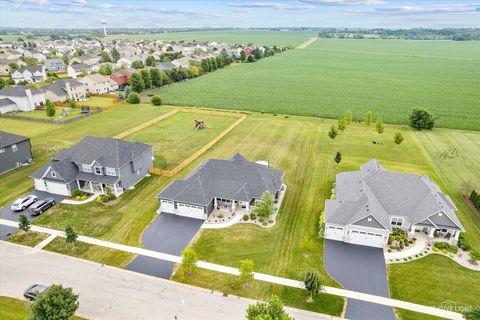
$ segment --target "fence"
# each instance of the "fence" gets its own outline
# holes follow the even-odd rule
[[[0,114],[0,118],[4,118],[22,120],[45,123],[56,124],[67,124],[80,120],[84,118],[100,112],[102,111],[102,109],[98,109],[96,110],[91,110],[90,113],[84,114],[79,115],[68,119],[62,120],[51,119],[39,118],[25,116],[9,114]]]
[[[223,131],[199,150],[184,160],[174,168],[170,170],[166,170],[153,167],[150,168],[149,172],[153,174],[171,177],[180,171],[204,153],[233,129],[246,119],[246,115],[237,113],[208,110],[184,108],[179,108],[171,111],[156,118],[130,129],[115,136],[115,138],[120,139],[144,129],[179,112],[195,113],[224,116],[238,117],[238,120]]]

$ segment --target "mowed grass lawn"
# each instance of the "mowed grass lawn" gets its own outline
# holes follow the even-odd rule
[[[96,107],[108,107],[112,105],[115,100],[116,99],[105,97],[90,96],[87,101],[82,102],[78,102],[79,105],[86,105]]]
[[[11,320],[23,320],[28,319],[30,311],[28,302],[16,299],[10,297],[0,296],[0,319]],[[76,316],[72,316],[71,320],[80,320],[85,319]]]
[[[480,272],[467,269],[448,258],[440,255],[434,254],[411,262],[398,264],[392,264],[388,266],[388,270],[391,298],[432,306],[439,308],[446,307],[461,307],[458,309],[452,309],[452,311],[460,312],[462,307],[480,307],[480,302],[478,298],[480,295]],[[397,312],[400,316],[402,320],[411,319],[431,319],[431,317],[415,314],[406,310],[397,309]]]
[[[12,235],[8,238],[8,242],[12,242],[32,247],[36,246],[38,244],[49,236],[48,234],[32,231],[26,232],[19,230],[14,234]]]
[[[451,41],[360,40],[319,39],[305,49],[296,49],[250,64],[237,64],[186,82],[160,89],[160,93],[166,104],[199,106],[217,108],[336,118],[351,110],[357,119],[361,119],[366,111],[372,110],[375,118],[381,118],[388,123],[406,124],[411,109],[418,107],[425,108],[436,115],[438,127],[480,130],[480,77],[480,42],[459,43]],[[211,87],[226,94],[210,95]]]
[[[160,40],[187,41],[194,41],[201,42],[205,41],[214,42],[224,42],[232,45],[237,44],[245,44],[253,43],[261,45],[270,45],[285,46],[289,45],[296,46],[304,42],[317,33],[313,32],[294,32],[288,31],[282,32],[278,31],[233,31],[229,30],[227,31],[211,31],[189,32],[155,33],[150,33],[134,35],[130,34],[124,34],[109,36],[109,38],[120,39]]]
[[[180,112],[145,129],[126,137],[126,140],[146,143],[154,146],[154,167],[164,169],[170,169],[174,167],[194,153],[239,119],[235,117],[212,115]],[[194,122],[196,119],[205,121],[205,128],[196,130]]]

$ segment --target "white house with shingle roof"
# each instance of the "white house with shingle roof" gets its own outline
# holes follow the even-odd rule
[[[457,241],[460,233],[464,228],[455,214],[456,208],[451,199],[438,188],[428,177],[414,174],[387,171],[374,159],[361,166],[361,171],[344,172],[337,175],[335,189],[335,200],[326,200],[325,207],[325,224],[324,237],[328,239],[342,241],[349,243],[377,247],[384,247],[393,228],[400,228],[412,235],[417,231],[423,231],[431,237],[445,237]]]

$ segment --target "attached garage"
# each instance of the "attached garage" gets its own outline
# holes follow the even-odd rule
[[[205,212],[205,208],[201,206],[190,205],[188,204],[177,203],[177,214],[182,216],[199,219],[206,219],[207,217],[206,213]]]
[[[161,212],[169,213],[173,213],[175,212],[174,203],[173,201],[165,200],[161,200]]]
[[[343,241],[344,239],[344,227],[339,226],[329,225],[328,224],[325,226],[325,230],[324,237],[327,239]]]
[[[361,229],[349,229],[346,242],[354,244],[381,248],[385,247],[386,239],[388,235],[379,230],[380,231],[369,231]]]
[[[47,191],[47,189],[46,182],[42,179],[34,179],[34,185],[36,190],[43,191]]]
[[[46,191],[50,193],[55,194],[69,196],[71,195],[71,193],[69,189],[67,184],[63,183],[61,183],[45,180],[46,188],[45,192]]]

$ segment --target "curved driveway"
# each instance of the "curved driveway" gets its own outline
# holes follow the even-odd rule
[[[346,289],[385,297],[389,297],[385,261],[382,249],[344,243],[339,241],[330,240],[326,240],[325,257],[324,257],[326,268],[329,274]],[[395,320],[395,316],[391,307],[362,301],[349,298],[345,316],[348,319],[363,320]]]

